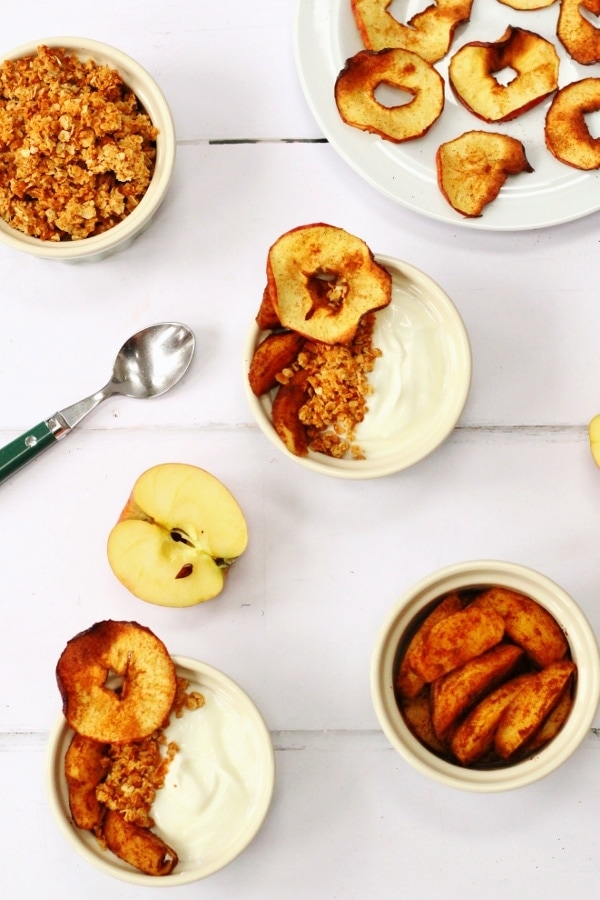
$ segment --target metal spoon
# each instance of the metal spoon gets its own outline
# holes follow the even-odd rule
[[[89,413],[102,401],[115,394],[141,399],[157,396],[167,391],[177,383],[187,370],[194,354],[195,340],[193,333],[187,326],[177,323],[160,323],[141,330],[128,339],[121,348],[116,358],[111,379],[101,390],[78,402],[57,412],[52,416],[0,449],[0,483],[48,447],[64,437]]]

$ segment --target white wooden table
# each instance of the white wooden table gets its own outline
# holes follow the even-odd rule
[[[161,635],[172,652],[202,659],[237,679],[259,706],[272,733],[277,763],[276,792],[267,822],[249,849],[223,872],[177,891],[182,898],[426,898],[585,897],[600,877],[597,798],[600,787],[600,743],[595,730],[565,767],[525,791],[480,797],[437,786],[409,768],[381,734],[369,697],[369,660],[378,628],[401,592],[432,569],[464,559],[491,557],[523,563],[545,572],[573,595],[600,634],[600,475],[589,454],[586,423],[600,408],[599,214],[536,232],[490,232],[456,227],[412,213],[367,185],[323,139],[301,92],[292,53],[293,0],[83,3],[79,0],[32,1],[2,10],[2,46],[6,50],[30,40],[58,34],[81,34],[117,45],[149,68],[171,102],[179,139],[173,186],[152,228],[125,252],[95,265],[56,265],[1,247],[0,434],[1,443],[104,384],[122,341],[141,326],[167,319],[185,321],[197,334],[197,354],[185,381],[166,397],[142,403],[121,399],[106,402],[71,436],[0,487],[1,595],[0,680],[1,893],[6,899],[140,897],[144,890],[105,877],[72,852],[52,818],[44,790],[45,747],[61,705],[53,669],[67,639],[102,618],[137,619]],[[474,369],[471,395],[457,429],[435,455],[404,473],[370,482],[344,482],[309,473],[277,453],[254,424],[244,397],[241,362],[243,340],[262,296],[267,248],[292,226],[320,220],[341,226],[365,239],[376,253],[402,258],[430,274],[453,298],[471,335]],[[106,560],[105,540],[137,475],[149,465],[172,460],[198,464],[221,478],[235,494],[248,518],[251,541],[220,599],[186,611],[143,605],[116,582]]]

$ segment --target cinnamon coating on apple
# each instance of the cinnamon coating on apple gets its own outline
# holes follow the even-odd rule
[[[528,596],[499,586],[455,591],[441,598],[400,648],[394,684],[398,706],[409,729],[420,742],[438,756],[463,766],[495,767],[519,761],[543,747],[558,734],[565,722],[572,706],[576,667],[570,657],[568,643],[558,623],[545,608]]]
[[[591,86],[584,81],[566,85],[559,92],[557,47],[561,45],[572,59],[586,66],[600,61],[600,30],[587,15],[600,15],[600,0],[564,0],[560,4],[553,36],[549,39],[532,31],[510,25],[498,39],[491,41],[470,40],[449,57],[448,84],[462,106],[485,123],[505,123],[523,115],[552,95],[557,95],[544,129],[545,146],[559,162],[587,171],[600,168],[600,151],[586,124],[585,114],[599,109]],[[403,23],[392,10],[390,0],[350,0],[353,15],[364,49],[347,59],[335,82],[334,95],[339,114],[346,124],[393,142],[420,140],[445,113],[444,82],[434,86],[435,66],[451,53],[460,26],[470,22],[472,3],[455,0],[437,0]],[[505,133],[491,133],[487,138],[483,131],[465,130],[438,147],[436,162],[437,182],[443,197],[460,214],[468,218],[481,217],[486,207],[500,196],[507,177],[532,172],[524,142]],[[389,85],[414,95],[410,102],[386,106],[375,93],[381,85]],[[556,0],[500,0],[512,9],[533,12],[551,6]],[[409,78],[400,63],[403,53],[420,58]],[[513,77],[509,81],[498,76],[512,70]],[[485,153],[492,153],[487,166]]]

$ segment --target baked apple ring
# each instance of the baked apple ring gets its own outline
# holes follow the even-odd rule
[[[585,121],[585,114],[600,111],[600,78],[587,78],[567,85],[557,92],[546,115],[545,126],[545,140],[548,150],[560,161],[575,168],[588,171],[600,168],[600,138],[592,137]]]
[[[107,620],[98,623],[69,640],[58,661],[56,671],[58,685],[63,701],[63,712],[70,727],[79,734],[103,743],[119,743],[140,740],[162,726],[170,711],[175,697],[177,680],[175,666],[164,644],[147,628],[136,623]],[[108,685],[112,675],[122,680],[115,688]]]
[[[365,313],[385,307],[391,302],[392,284],[390,273],[376,262],[371,251],[365,242],[341,228],[321,223],[296,227],[282,235],[269,249],[267,261],[267,277],[279,320],[284,327],[306,337],[329,344],[346,343],[353,339],[361,318]]]
[[[600,29],[582,15],[582,9],[596,16],[600,15],[600,0],[561,0],[560,9],[557,25],[557,37],[572,58],[577,62],[583,65],[590,65],[600,61]]]
[[[456,211],[467,217],[477,217],[481,215],[485,207],[497,197],[508,176],[533,171],[527,159],[523,144],[515,138],[508,135],[476,130],[467,132],[439,146],[436,155],[436,168],[439,188],[444,197]]]
[[[472,42],[465,45],[453,55],[449,65],[448,75],[452,89],[461,103],[477,117],[487,122],[502,122],[511,120],[535,106],[557,89],[559,61],[554,45],[537,34],[509,26],[501,38],[494,42]],[[504,70],[516,71],[516,76],[506,85],[500,83],[495,76]]]
[[[393,0],[352,0],[352,11],[365,48],[377,51],[387,48],[402,48],[416,53],[428,62],[437,62],[445,56],[452,42],[455,30],[460,23],[469,19],[473,0],[438,0],[410,18],[406,24],[400,22],[388,11]]]
[[[377,51],[362,50],[347,60],[335,83],[335,98],[337,107],[343,121],[352,126],[378,135],[387,140],[398,143],[423,136],[440,116],[444,107],[444,82],[442,77],[432,65],[411,51],[396,48]],[[386,106],[376,98],[375,92],[382,84],[397,88],[413,97],[409,102],[393,106]]]

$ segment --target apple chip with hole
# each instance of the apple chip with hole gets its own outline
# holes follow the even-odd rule
[[[547,112],[544,130],[546,146],[553,156],[565,164],[581,170],[590,171],[600,168],[600,138],[592,137],[585,118],[588,114],[600,111],[600,78],[587,78],[567,85],[556,93]]]
[[[486,122],[503,122],[511,120],[537,105],[558,88],[559,57],[553,44],[536,34],[526,30],[509,26],[499,40],[492,42],[474,41],[463,46],[451,58],[448,71],[450,84],[459,101],[474,115]],[[517,74],[506,84],[501,83],[500,74],[513,71]]]
[[[452,140],[441,145],[436,152],[436,165],[438,185],[442,194],[456,211],[467,217],[477,217],[482,215],[484,208],[498,196],[508,177],[533,170],[527,159],[523,145],[517,138],[504,134],[475,130],[467,132]]]
[[[444,80],[432,65],[413,52],[396,48],[377,51],[362,50],[347,60],[335,83],[335,101],[342,120],[349,125],[396,143],[400,143],[422,137],[440,117],[444,107]],[[389,106],[379,101],[375,92],[382,84],[397,89],[410,96],[410,101]]]
[[[600,61],[600,30],[589,18],[600,16],[600,0],[561,0],[557,28],[557,34],[558,38],[571,57],[577,62],[583,65],[590,65]]]
[[[267,276],[271,295],[279,320],[283,327],[304,336],[327,344],[348,343],[355,336],[360,320],[366,313],[386,307],[392,300],[392,280],[388,271],[376,262],[370,249],[364,241],[338,227],[318,223],[298,227],[283,234],[269,249],[267,264]]]
[[[398,20],[390,11],[392,0],[351,0],[352,11],[364,45],[367,49],[380,50],[387,48],[399,48],[412,51],[428,62],[435,62],[441,60],[450,48],[457,26],[469,19],[473,0],[438,0],[414,15],[405,23]]]

